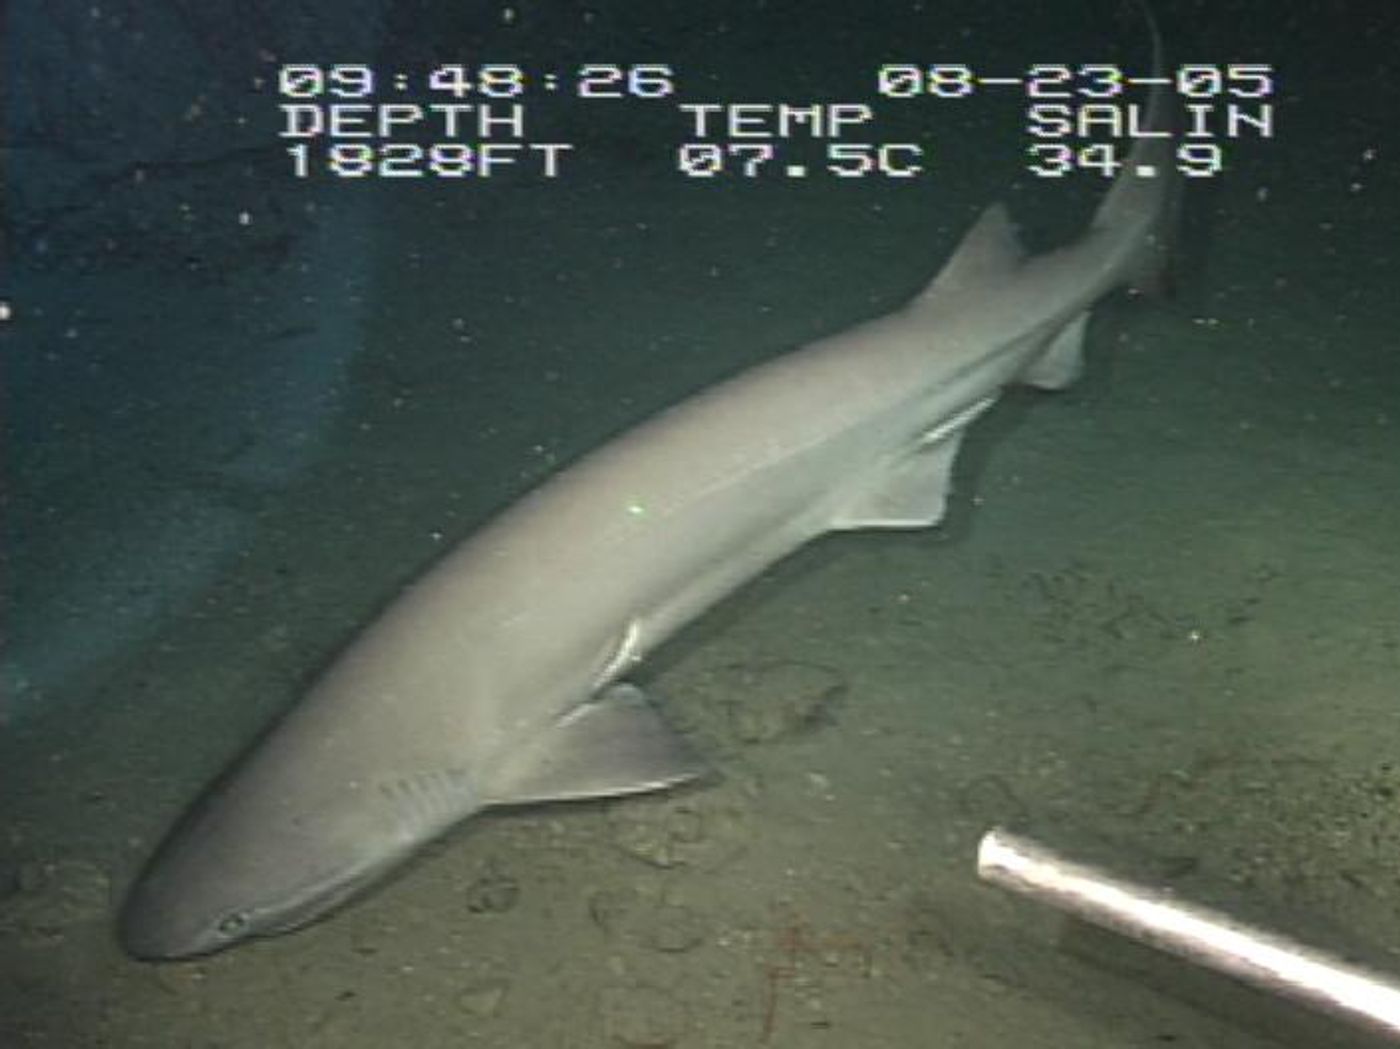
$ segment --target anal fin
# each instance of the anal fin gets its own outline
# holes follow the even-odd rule
[[[1020,378],[1024,384],[1047,390],[1059,390],[1067,387],[1077,380],[1083,369],[1083,345],[1085,332],[1090,313],[1084,310],[1071,319],[1048,343],[1045,349],[1026,369]]]

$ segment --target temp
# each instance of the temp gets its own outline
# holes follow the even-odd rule
[[[803,105],[779,104],[708,104],[683,104],[678,107],[693,117],[695,137],[705,138],[717,135],[732,139],[754,139],[792,138],[797,133],[804,133],[813,138],[840,138],[845,129],[867,123],[874,118],[870,105],[843,103]]]

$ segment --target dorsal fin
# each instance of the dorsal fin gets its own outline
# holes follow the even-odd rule
[[[964,236],[958,247],[943,268],[916,299],[916,303],[923,304],[943,297],[966,294],[1004,277],[1020,266],[1026,254],[1007,209],[1003,203],[994,203],[985,209],[977,221]]]

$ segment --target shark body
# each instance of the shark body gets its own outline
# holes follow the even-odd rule
[[[1061,388],[1077,376],[1088,312],[1104,295],[1158,268],[1172,193],[1163,91],[1157,87],[1148,103],[1145,130],[1081,239],[1059,250],[1027,258],[1002,205],[988,208],[932,283],[905,306],[716,384],[616,438],[544,482],[443,558],[371,623],[267,736],[194,806],[132,888],[121,918],[120,936],[128,952],[148,960],[186,957],[305,925],[382,878],[429,840],[488,806],[657,790],[695,777],[703,767],[623,675],[690,620],[789,553],[824,533],[850,528],[929,528],[943,516],[955,456],[966,427],[1011,383]]]

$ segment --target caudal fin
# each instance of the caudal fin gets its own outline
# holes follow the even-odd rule
[[[1175,146],[1170,94],[1171,78],[1167,76],[1163,42],[1154,16],[1145,3],[1140,5],[1152,38],[1152,84],[1140,135],[1091,222],[1091,229],[1121,231],[1126,227],[1142,224],[1143,248],[1126,273],[1125,283],[1134,290],[1148,294],[1163,294],[1171,289],[1171,263],[1179,219],[1180,181],[1175,168]]]

